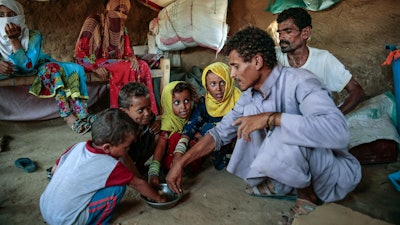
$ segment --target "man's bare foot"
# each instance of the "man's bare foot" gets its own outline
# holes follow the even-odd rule
[[[318,204],[320,201],[317,195],[316,195],[312,186],[312,184],[307,187],[303,188],[301,188],[297,189],[298,198],[306,200],[311,202],[315,204]]]

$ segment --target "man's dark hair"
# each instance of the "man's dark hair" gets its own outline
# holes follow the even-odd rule
[[[277,22],[280,23],[290,18],[294,20],[294,24],[301,30],[306,27],[308,27],[308,26],[312,28],[312,20],[310,15],[305,9],[301,8],[290,8],[283,11],[279,14],[277,18]]]
[[[253,57],[258,54],[262,56],[266,65],[272,69],[277,63],[274,41],[267,32],[257,27],[253,26],[247,26],[236,33],[228,40],[225,46],[225,54],[229,55],[231,51],[236,50],[244,62],[250,62]]]

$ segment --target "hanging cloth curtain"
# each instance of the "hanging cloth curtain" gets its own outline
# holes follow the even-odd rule
[[[318,11],[325,10],[340,1],[338,0],[271,0],[265,10],[266,11],[273,13],[271,14],[276,14],[281,12],[286,9],[298,7],[313,11]]]

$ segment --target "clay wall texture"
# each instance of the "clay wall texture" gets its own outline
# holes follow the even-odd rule
[[[383,67],[381,65],[390,51],[383,49],[386,43],[400,45],[400,2],[396,0],[343,0],[326,11],[310,12],[313,20],[313,32],[310,46],[330,50],[348,68],[356,79],[363,87],[367,95],[371,97],[387,91],[393,91],[393,78],[391,66]],[[57,60],[64,61],[73,61],[73,50],[84,19],[89,15],[104,10],[103,1],[93,0],[51,0],[47,2],[39,2],[32,0],[20,0],[25,8],[27,23],[30,28],[40,30],[44,38],[43,49]],[[227,21],[230,27],[229,34],[233,33],[247,24],[252,24],[265,29],[275,20],[276,16],[264,10],[269,1],[264,0],[232,0],[229,5]],[[128,18],[127,25],[133,45],[144,45],[147,41],[148,23],[159,14],[136,0],[132,0],[132,8]],[[204,67],[214,61],[227,59],[222,54],[216,55],[215,51],[200,47],[196,47],[181,51],[182,69],[188,71],[194,66]]]

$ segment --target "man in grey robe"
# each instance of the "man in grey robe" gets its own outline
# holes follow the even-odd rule
[[[231,173],[245,180],[250,186],[248,191],[257,190],[253,194],[272,197],[293,194],[297,196],[296,204],[288,213],[282,216],[280,224],[291,224],[295,216],[309,213],[319,204],[341,200],[358,185],[361,179],[361,167],[357,159],[348,152],[347,146],[349,139],[348,128],[344,117],[331,98],[330,93],[315,75],[307,70],[285,67],[277,63],[273,40],[266,32],[252,25],[238,32],[231,37],[225,47],[226,53],[229,57],[229,63],[231,70],[231,75],[236,81],[243,93],[231,112],[229,112],[215,128],[210,130],[199,142],[185,153],[180,159],[175,161],[167,176],[167,184],[174,192],[181,192],[182,168],[196,159],[218,150],[224,145],[237,136],[237,142],[227,169]]]

